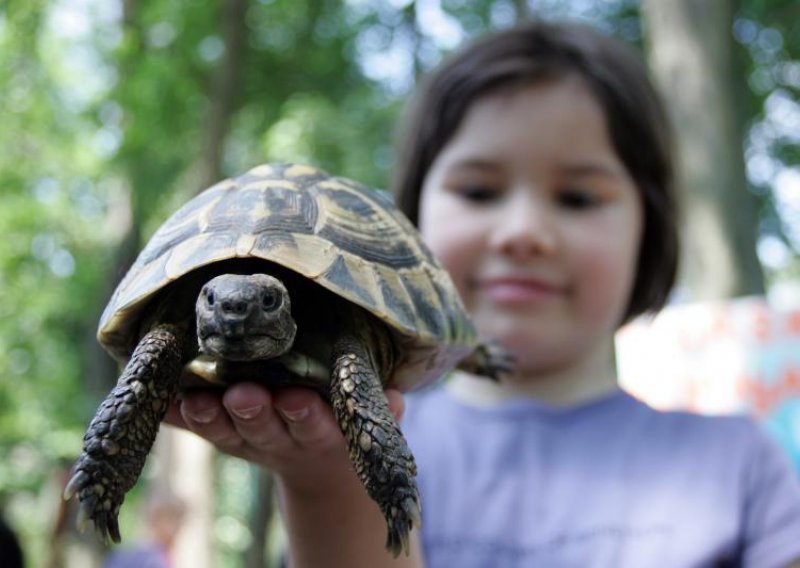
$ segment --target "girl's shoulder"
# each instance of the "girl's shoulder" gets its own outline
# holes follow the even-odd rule
[[[406,410],[403,420],[403,428],[424,433],[425,439],[437,436],[479,438],[493,433],[512,437],[517,430],[520,436],[529,436],[531,430],[541,429],[564,441],[600,438],[607,440],[624,440],[633,447],[640,446],[650,453],[663,452],[688,459],[698,456],[718,455],[727,464],[739,463],[745,465],[763,455],[772,456],[771,461],[787,459],[783,451],[762,425],[749,417],[738,415],[703,415],[685,411],[657,409],[621,390],[596,400],[566,408],[556,408],[531,400],[514,400],[498,405],[483,407],[461,402],[441,383],[406,395]]]
[[[721,415],[710,415],[680,410],[663,410],[654,408],[646,403],[631,396],[633,403],[638,409],[639,418],[638,423],[649,431],[655,436],[675,441],[691,442],[692,446],[705,448],[709,445],[727,448],[729,450],[738,449],[737,453],[750,454],[755,452],[779,450],[777,442],[770,436],[763,425],[750,416],[738,414]]]

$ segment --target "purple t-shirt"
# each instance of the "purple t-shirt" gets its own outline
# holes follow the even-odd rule
[[[106,559],[102,568],[170,568],[171,564],[167,555],[161,548],[154,544],[143,544],[139,546],[131,548],[122,548],[111,553]]]
[[[619,568],[740,566],[758,568],[778,568],[800,557],[800,479],[776,444],[753,421],[740,417],[705,417],[687,413],[659,412],[621,391],[581,406],[559,409],[528,400],[515,400],[494,408],[477,408],[456,400],[448,390],[439,386],[408,395],[403,428],[418,463],[423,519],[423,545],[428,568],[492,568],[541,567]]]

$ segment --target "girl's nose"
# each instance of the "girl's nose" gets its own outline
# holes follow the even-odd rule
[[[502,211],[498,216],[490,241],[492,248],[504,254],[519,258],[534,256],[545,256],[553,254],[557,248],[557,233],[552,214],[549,210],[548,205],[537,198],[522,193],[522,197],[509,199]]]

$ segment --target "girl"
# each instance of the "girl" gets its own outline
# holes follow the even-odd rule
[[[401,206],[453,277],[481,335],[498,341],[517,356],[517,373],[497,383],[458,372],[442,385],[408,396],[403,428],[418,463],[423,512],[421,543],[414,539],[411,556],[392,559],[383,550],[383,520],[350,471],[341,437],[327,407],[312,393],[296,390],[272,394],[254,383],[232,386],[220,400],[208,393],[194,394],[170,412],[169,422],[190,428],[227,452],[272,468],[278,477],[292,566],[421,566],[423,557],[431,568],[545,566],[617,567],[738,565],[768,567],[800,566],[800,483],[779,450],[749,420],[657,412],[618,389],[611,346],[616,329],[631,317],[663,306],[673,282],[677,258],[676,215],[672,189],[672,163],[664,113],[642,65],[625,46],[583,26],[534,23],[493,35],[455,55],[429,79],[418,98],[399,157],[395,186]],[[387,393],[398,415],[404,408],[398,392]]]

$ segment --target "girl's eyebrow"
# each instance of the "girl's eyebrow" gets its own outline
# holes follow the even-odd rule
[[[559,165],[557,170],[562,175],[574,178],[598,177],[614,180],[624,179],[627,175],[623,167],[616,164],[598,160],[588,160],[586,161],[576,161]],[[469,171],[484,173],[494,173],[503,168],[496,161],[478,156],[466,156],[454,161],[448,169],[452,172]]]
[[[493,171],[498,169],[498,165],[494,162],[483,158],[473,157],[466,157],[457,160],[451,165],[451,169],[469,169],[487,171]]]
[[[581,162],[577,163],[564,164],[559,169],[566,175],[573,177],[597,177],[620,178],[626,176],[624,170],[616,165],[602,162]]]

